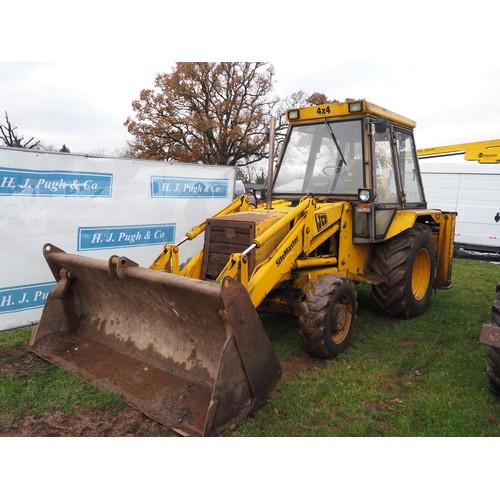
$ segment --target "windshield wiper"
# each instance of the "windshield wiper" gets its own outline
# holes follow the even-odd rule
[[[338,175],[339,174],[342,167],[342,166],[347,165],[347,162],[346,162],[339,145],[335,135],[329,123],[325,117],[324,122],[327,126],[330,132],[330,134],[334,142],[339,154],[341,158],[337,166],[337,170],[336,174]]]

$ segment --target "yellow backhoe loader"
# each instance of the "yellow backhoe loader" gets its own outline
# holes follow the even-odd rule
[[[98,385],[118,393],[134,407],[183,435],[217,435],[234,427],[264,402],[282,373],[258,315],[258,308],[297,315],[303,348],[314,357],[334,358],[351,344],[357,304],[355,283],[371,284],[374,305],[388,315],[407,318],[422,314],[428,307],[433,288],[450,288],[455,214],[427,209],[413,136],[415,122],[362,99],[288,110],[289,129],[265,203],[250,205],[244,194],[223,210],[192,229],[179,243],[166,245],[149,270],[124,257],[113,256],[106,262],[67,253],[48,243],[43,253],[58,283],[49,296],[39,324],[35,328],[29,345],[36,354]],[[184,266],[179,265],[180,246],[204,234],[204,248]]]

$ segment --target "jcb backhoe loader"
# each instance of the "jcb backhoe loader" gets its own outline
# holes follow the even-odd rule
[[[44,246],[44,255],[58,283],[49,296],[40,321],[32,334],[31,349],[42,357],[77,374],[96,385],[115,391],[136,408],[183,435],[215,435],[234,427],[263,403],[282,373],[257,313],[258,308],[297,315],[304,349],[315,357],[332,358],[344,351],[351,342],[357,306],[355,283],[371,284],[374,304],[388,315],[408,318],[423,313],[429,305],[433,288],[450,288],[455,214],[427,208],[413,138],[414,121],[360,99],[287,111],[290,126],[272,183],[272,198],[252,207],[244,194],[223,210],[194,228],[177,244],[168,244],[148,270],[123,257],[112,256],[108,263],[64,252],[50,244]],[[181,269],[178,247],[204,233],[204,248]]]

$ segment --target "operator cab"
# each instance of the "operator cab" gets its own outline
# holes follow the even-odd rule
[[[333,103],[288,111],[287,116],[290,126],[274,179],[273,198],[297,199],[310,194],[322,201],[351,201],[355,207],[355,218],[354,222],[355,236],[360,241],[373,241],[383,239],[397,210],[407,208],[425,208],[426,206],[413,135],[414,121],[363,100]]]

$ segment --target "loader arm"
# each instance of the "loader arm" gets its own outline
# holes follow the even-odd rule
[[[257,308],[273,288],[282,282],[290,280],[294,269],[322,266],[333,266],[337,264],[337,260],[335,256],[317,257],[310,257],[311,253],[340,229],[340,222],[344,209],[344,203],[330,203],[317,205],[313,197],[304,197],[297,206],[266,231],[254,240],[253,244],[241,253],[232,254],[228,262],[217,278],[217,282],[220,282],[227,276],[237,280],[246,288],[253,304]],[[262,262],[249,274],[247,257],[250,252],[263,246],[282,230],[287,227],[286,235],[267,259]]]

